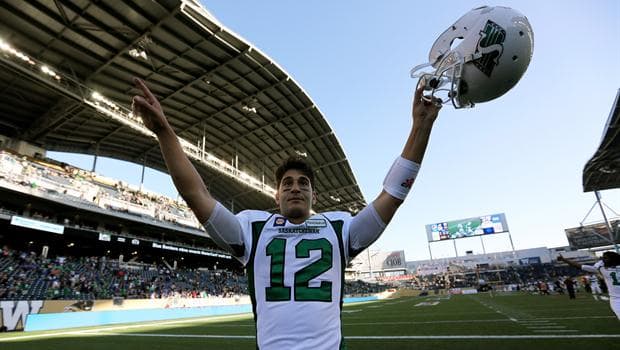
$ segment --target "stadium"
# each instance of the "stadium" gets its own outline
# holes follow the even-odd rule
[[[155,135],[131,112],[132,76],[143,77],[161,102],[183,148],[214,197],[234,214],[248,208],[276,212],[274,169],[291,154],[306,158],[316,170],[317,211],[345,211],[355,215],[368,204],[337,136],[328,121],[301,85],[271,58],[225,26],[196,0],[117,1],[38,0],[0,2],[0,247],[0,345],[3,349],[146,348],[181,349],[196,347],[236,349],[257,348],[247,270],[229,253],[219,248],[181,197],[173,198],[97,173],[98,156],[126,161],[146,168],[168,172]],[[616,347],[620,332],[609,304],[590,297],[591,276],[557,261],[559,254],[584,264],[596,263],[602,250],[613,248],[620,231],[618,220],[565,229],[570,246],[504,251],[407,262],[404,251],[364,251],[346,266],[342,315],[343,333],[349,349],[456,348],[460,349],[579,348],[586,346]],[[619,187],[617,145],[620,120],[620,97],[616,97],[600,147],[583,169],[584,191],[600,191]],[[68,152],[94,156],[89,170],[49,158],[47,152]],[[568,304],[566,280],[576,281],[578,298]],[[428,227],[428,246],[440,239]],[[506,235],[507,228],[492,232]]]

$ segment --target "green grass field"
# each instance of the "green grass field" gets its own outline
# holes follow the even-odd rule
[[[486,294],[449,296],[408,297],[345,306],[342,319],[348,349],[578,349],[620,349],[620,323],[611,310],[608,301],[596,301],[583,293],[574,300],[569,300],[567,296],[544,296],[513,293],[490,296]],[[255,333],[252,315],[241,315],[117,325],[43,332],[16,332],[0,334],[0,349],[122,350],[137,349],[151,350],[164,349],[255,349]]]

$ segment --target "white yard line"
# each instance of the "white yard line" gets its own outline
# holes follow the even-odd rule
[[[215,335],[193,334],[171,334],[149,333],[119,333],[105,332],[101,332],[97,335],[121,336],[142,337],[159,337],[182,338],[201,338],[224,339],[255,339],[255,336],[251,335]]]
[[[611,318],[617,318],[614,316],[575,316],[571,317],[541,317],[534,319],[530,320],[526,319],[522,321],[549,320],[555,320],[576,319],[590,319]]]
[[[484,302],[476,298],[472,298],[476,301],[487,308],[493,311],[506,317],[511,321],[513,322],[517,322],[519,321],[515,318],[499,310],[492,306],[488,305]]]
[[[505,319],[495,319],[473,320],[452,320],[430,321],[410,321],[378,322],[367,322],[347,323],[343,323],[344,326],[373,325],[387,325],[410,324],[433,324],[456,323],[465,323],[488,322],[506,322],[510,320]]]
[[[560,334],[548,334],[544,335],[472,335],[418,336],[346,336],[345,340],[419,340],[423,339],[432,340],[447,340],[470,339],[549,339],[584,338],[620,338],[620,334],[582,334],[578,335]],[[200,338],[233,339],[252,339],[256,337],[252,336],[247,336],[239,335],[235,336],[229,335],[207,335],[179,334],[125,333],[99,333],[102,335],[124,336],[137,337],[160,337],[183,338]]]
[[[576,330],[568,330],[552,329],[544,330],[546,329],[541,329],[539,330],[533,330],[533,332],[541,333],[548,332],[579,332]]]
[[[443,336],[353,336],[345,337],[345,340],[387,340],[410,339],[431,339],[429,340],[437,339],[439,340],[444,339],[448,340],[461,339],[548,339],[559,338],[563,339],[568,338],[620,338],[620,334],[588,334],[574,335],[562,334],[554,335],[550,334],[546,335],[539,335],[465,335]]]

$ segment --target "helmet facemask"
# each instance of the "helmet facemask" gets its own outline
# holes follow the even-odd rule
[[[438,101],[441,105],[451,102],[456,109],[463,108],[473,107],[473,103],[467,103],[463,104],[459,98],[459,91],[466,87],[461,87],[461,76],[464,59],[456,52],[452,52],[451,54],[442,58],[437,64],[438,68],[430,72],[422,70],[430,66],[435,66],[430,63],[419,65],[413,68],[410,72],[411,77],[418,79],[418,86],[423,86],[425,91],[430,91],[430,95],[421,97],[427,102]]]

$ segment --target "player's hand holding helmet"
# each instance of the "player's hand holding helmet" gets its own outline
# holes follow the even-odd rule
[[[424,87],[423,83],[419,83],[416,89],[412,109],[412,116],[414,120],[414,125],[421,126],[429,126],[434,123],[442,106],[441,100],[435,97],[428,96],[424,96]]]

